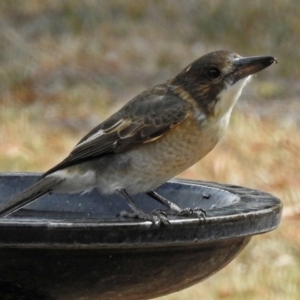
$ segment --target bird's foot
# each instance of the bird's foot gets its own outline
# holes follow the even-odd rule
[[[168,208],[166,211],[162,210],[156,210],[156,212],[160,212],[160,213],[164,212],[167,215],[179,216],[186,217],[194,217],[205,220],[206,214],[206,213],[203,209],[199,207],[193,208],[186,208],[182,209],[174,203],[163,197],[156,192],[155,191],[151,191],[146,193],[151,197]],[[209,198],[209,194],[208,196],[206,195],[207,198]]]
[[[206,216],[206,212],[202,208],[198,207],[194,208],[185,208],[180,211],[178,215],[181,216],[196,217],[200,219],[204,219],[205,221]]]
[[[135,212],[122,211],[116,216],[120,217],[137,219],[145,221],[149,221],[153,223],[154,225],[158,226],[162,224],[164,225],[168,225],[170,223],[167,217],[167,215],[164,211],[160,211],[156,210],[148,214],[147,214],[141,211]]]
[[[198,207],[194,208],[186,208],[177,210],[172,210],[170,209],[164,212],[168,215],[178,216],[185,217],[194,217],[205,220],[206,218],[206,212],[202,208]]]

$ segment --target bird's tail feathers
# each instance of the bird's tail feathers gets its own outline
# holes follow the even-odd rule
[[[60,182],[65,179],[57,177],[50,176],[42,178],[34,184],[15,197],[4,203],[0,205],[0,217],[3,217],[16,211],[22,207],[37,199],[43,195],[48,193],[52,191],[55,186]]]

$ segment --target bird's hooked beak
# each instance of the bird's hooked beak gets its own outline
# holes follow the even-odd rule
[[[233,62],[233,65],[234,69],[232,73],[233,80],[233,84],[239,80],[248,76],[256,73],[266,68],[271,65],[274,61],[277,63],[277,59],[271,56],[254,56],[252,57],[243,57],[235,58]]]

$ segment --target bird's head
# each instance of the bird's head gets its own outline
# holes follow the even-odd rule
[[[272,64],[276,59],[271,56],[263,56],[243,57],[233,52],[222,50],[206,54],[189,65],[172,80],[172,84],[179,87],[187,94],[191,96],[205,113],[215,115],[222,114],[232,109],[246,83],[252,74],[259,72]]]

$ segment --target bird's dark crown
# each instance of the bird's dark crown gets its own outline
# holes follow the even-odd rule
[[[243,57],[231,51],[222,50],[210,53],[203,56],[193,62],[185,68],[176,76],[170,82],[174,87],[183,91],[191,97],[201,108],[205,112],[210,113],[219,99],[220,94],[238,81],[267,67],[277,60],[275,58],[270,56]]]
[[[241,57],[237,54],[229,51],[221,50],[204,55],[190,64],[185,68],[172,80],[172,84],[182,87],[194,99],[198,102],[202,109],[206,111],[211,107],[211,103],[217,102],[219,93],[225,88],[227,82],[231,84],[230,74],[233,70],[233,59]]]

